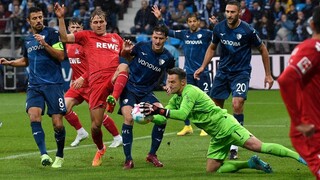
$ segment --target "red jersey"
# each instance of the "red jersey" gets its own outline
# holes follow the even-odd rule
[[[68,44],[66,45],[67,49],[67,55],[73,72],[72,73],[72,78],[71,78],[73,81],[81,77],[85,79],[84,83],[82,87],[87,87],[88,85],[88,77],[87,66],[88,66],[82,46],[78,44]]]
[[[296,47],[293,51],[290,58],[288,67],[284,71],[278,79],[282,96],[290,116],[291,120],[291,125],[290,136],[302,135],[294,128],[298,125],[303,124],[314,124],[316,128],[320,128],[320,110],[319,106],[320,98],[320,40],[312,39],[308,39],[303,42]]]
[[[100,74],[105,72],[110,73],[115,72],[119,64],[119,56],[122,49],[123,44],[123,40],[118,34],[114,33],[108,33],[104,35],[100,36],[93,32],[94,31],[84,30],[74,34],[75,38],[75,42],[82,45],[88,64],[89,76],[89,81],[94,80],[99,77]]]

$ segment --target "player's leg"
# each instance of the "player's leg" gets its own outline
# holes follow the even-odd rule
[[[182,130],[177,133],[178,136],[183,136],[188,134],[192,134],[193,133],[193,129],[192,127],[189,119],[186,119],[184,122],[185,125],[184,126]],[[196,81],[193,76],[193,74],[187,74],[187,82],[188,84],[197,85],[196,82]]]
[[[58,168],[62,167],[64,154],[65,138],[66,133],[65,128],[63,125],[63,117],[65,114],[67,110],[66,109],[66,105],[64,99],[64,94],[63,85],[52,85],[48,86],[44,87],[43,86],[42,92],[45,96],[46,102],[48,109],[47,113],[52,119],[53,126],[54,132],[54,136],[56,141],[57,147],[56,158],[53,164],[52,165],[53,168]]]
[[[71,97],[76,95],[69,95],[70,93],[70,88],[67,93],[65,95],[65,100],[67,108],[67,112],[65,116],[64,116],[68,123],[76,129],[77,133],[77,135],[75,139],[71,144],[72,147],[79,145],[80,142],[85,139],[89,136],[88,132],[84,129],[81,123],[77,114],[71,109],[75,106],[81,104],[82,101],[83,103],[83,99],[79,101],[79,100],[77,99],[81,97],[75,98]]]
[[[104,114],[103,122],[103,126],[109,131],[109,133],[113,135],[113,141],[109,146],[109,147],[114,148],[118,147],[118,146],[122,145],[122,136],[120,135],[118,130],[114,121],[111,117],[106,114]]]
[[[249,73],[245,73],[243,74],[238,74],[235,76],[230,78],[231,85],[230,86],[232,93],[232,104],[233,114],[237,121],[243,126],[244,124],[244,115],[243,113],[244,103],[247,97],[247,93],[249,88],[249,79],[250,81]],[[238,158],[238,147],[234,145],[232,145],[230,149],[230,154],[229,159],[233,160]]]
[[[126,105],[122,106],[121,104],[121,111],[124,118],[124,122],[122,126],[122,131],[123,145],[123,149],[125,157],[125,162],[123,168],[124,169],[132,169],[134,166],[133,160],[131,152],[132,152],[133,136],[133,121],[131,113],[132,109],[132,106],[130,105]]]
[[[30,121],[31,128],[33,136],[33,137],[37,145],[40,152],[41,158],[41,163],[43,166],[47,166],[51,164],[53,162],[51,158],[49,157],[46,149],[45,138],[45,133],[42,127],[41,122],[41,115],[42,117],[44,110],[45,112],[45,105],[43,96],[36,90],[33,89],[33,88],[29,88],[28,87],[26,105],[27,103],[26,109],[26,113],[27,111]]]
[[[116,71],[113,75],[111,82],[112,82],[114,88],[113,89],[112,95],[109,95],[107,98],[107,108],[106,108],[108,112],[112,113],[116,104],[116,102],[119,98],[127,82],[128,78],[128,65],[124,63],[121,63],[118,67]]]

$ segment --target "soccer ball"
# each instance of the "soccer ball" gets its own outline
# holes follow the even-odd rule
[[[142,113],[141,112],[140,106],[137,104],[135,104],[132,110],[131,114],[133,118],[134,122],[138,123],[139,124],[146,124],[150,122],[150,119],[149,118],[145,118],[147,117]]]

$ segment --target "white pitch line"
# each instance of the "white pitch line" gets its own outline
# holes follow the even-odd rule
[[[33,155],[38,155],[39,153],[39,151],[36,152],[26,153],[15,155],[13,155],[5,157],[0,158],[0,160],[5,160],[14,159],[22,157],[27,157]],[[65,147],[64,150],[71,150],[75,149],[84,148],[95,146],[95,144],[90,144],[86,145],[82,145],[75,147]],[[141,140],[146,139],[152,137],[150,136],[142,136],[144,137],[139,137],[133,139],[135,140]],[[163,135],[166,136],[172,135],[177,133],[175,132],[171,133],[167,133]],[[52,150],[48,150],[47,152],[49,153],[52,152],[56,152],[56,149]],[[110,141],[106,142],[103,143],[107,144],[109,144],[112,142]]]

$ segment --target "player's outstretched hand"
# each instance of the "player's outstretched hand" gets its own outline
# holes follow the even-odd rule
[[[297,126],[296,125],[296,129],[300,132],[305,136],[307,137],[311,137],[315,132],[315,125],[313,124],[301,124]]]
[[[57,1],[57,3],[55,3],[54,7],[55,13],[58,18],[64,18],[65,10],[64,4],[63,3],[61,7],[60,5]]]
[[[201,67],[197,69],[194,74],[194,79],[200,80],[200,76],[199,78],[200,74],[205,70],[203,69],[205,68]]]
[[[169,117],[170,111],[171,110],[163,108],[156,106],[156,105],[145,102],[141,102],[139,105],[141,109],[141,113],[145,114],[146,116],[149,115],[154,115],[158,114],[166,117]]]
[[[143,113],[146,117],[148,115],[152,115],[153,107],[152,109],[153,105],[152,104],[145,102],[140,102],[139,105],[142,115]]]
[[[0,64],[5,65],[11,65],[11,62],[4,58],[0,58]]]
[[[159,21],[160,20],[162,19],[161,10],[157,7],[159,6],[155,5],[153,6],[152,7],[152,11],[151,11]]]

